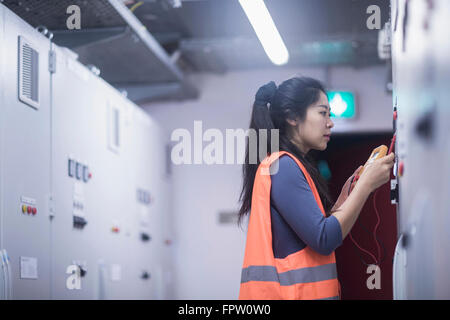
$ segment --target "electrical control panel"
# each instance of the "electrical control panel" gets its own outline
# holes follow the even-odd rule
[[[448,84],[450,80],[450,63],[448,59],[450,48],[448,39],[442,36],[450,26],[450,2],[445,0],[423,1],[392,0],[391,5],[393,92],[393,99],[395,123],[397,132],[396,151],[397,160],[395,185],[391,186],[391,195],[398,203],[397,219],[399,239],[394,257],[394,299],[449,299],[450,295],[447,271],[450,267],[450,257],[447,253],[450,249],[449,233],[445,227],[450,223],[450,205],[448,200],[450,165],[449,157],[448,128],[450,113],[447,104],[450,97],[449,91],[444,84]]]
[[[48,198],[51,193],[51,116],[50,75],[48,71],[48,55],[51,45],[50,40],[19,18],[0,2],[0,143],[1,147],[0,158],[0,177],[1,181],[0,196],[0,225],[1,241],[0,248],[7,251],[10,262],[8,272],[0,277],[0,289],[7,288],[7,295],[2,294],[9,299],[48,299],[50,295],[51,264],[50,255],[51,246]]]
[[[168,200],[167,193],[150,188],[165,162],[163,139],[155,139],[161,130],[149,116],[115,89],[80,63],[69,49],[59,47],[0,3],[0,135],[2,150],[0,157],[1,201],[0,250],[3,263],[11,262],[0,275],[0,288],[6,288],[0,292],[1,299],[154,299],[163,297],[160,274],[156,272],[166,260],[163,249],[163,212],[167,211]]]

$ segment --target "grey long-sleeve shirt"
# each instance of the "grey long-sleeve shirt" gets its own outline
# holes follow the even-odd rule
[[[319,254],[328,255],[332,253],[336,248],[342,244],[342,233],[339,222],[334,216],[326,217],[323,215],[317,203],[302,171],[291,157],[287,155],[284,155],[279,158],[279,169],[277,173],[271,176],[271,214],[272,240],[273,249],[275,258],[283,258],[308,246]]]

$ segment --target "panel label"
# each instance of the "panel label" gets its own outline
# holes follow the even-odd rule
[[[29,257],[20,257],[20,275],[21,279],[38,279],[38,265],[37,258]]]

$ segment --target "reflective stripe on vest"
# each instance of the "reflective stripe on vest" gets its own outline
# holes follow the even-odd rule
[[[289,153],[283,151],[272,154],[262,161],[256,173],[253,190],[250,216],[247,234],[244,262],[242,270],[239,299],[339,299],[339,284],[337,279],[336,264],[334,252],[327,256],[321,255],[313,250],[308,246],[282,259],[275,258],[273,254],[271,226],[270,201],[271,178],[269,172],[270,165],[280,157],[285,154],[293,158],[304,174],[322,214],[326,215],[317,190],[311,177],[300,161]]]
[[[332,264],[327,264],[314,267],[301,268],[280,273],[279,274],[274,266],[252,266],[242,269],[241,284],[250,281],[272,281],[279,282],[281,286],[287,286],[297,284],[314,282],[334,279],[337,278],[336,266],[333,262]]]

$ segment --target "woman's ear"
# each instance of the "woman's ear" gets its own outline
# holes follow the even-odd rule
[[[298,123],[297,120],[287,118],[286,120],[288,123],[290,125],[294,127],[297,126]]]

